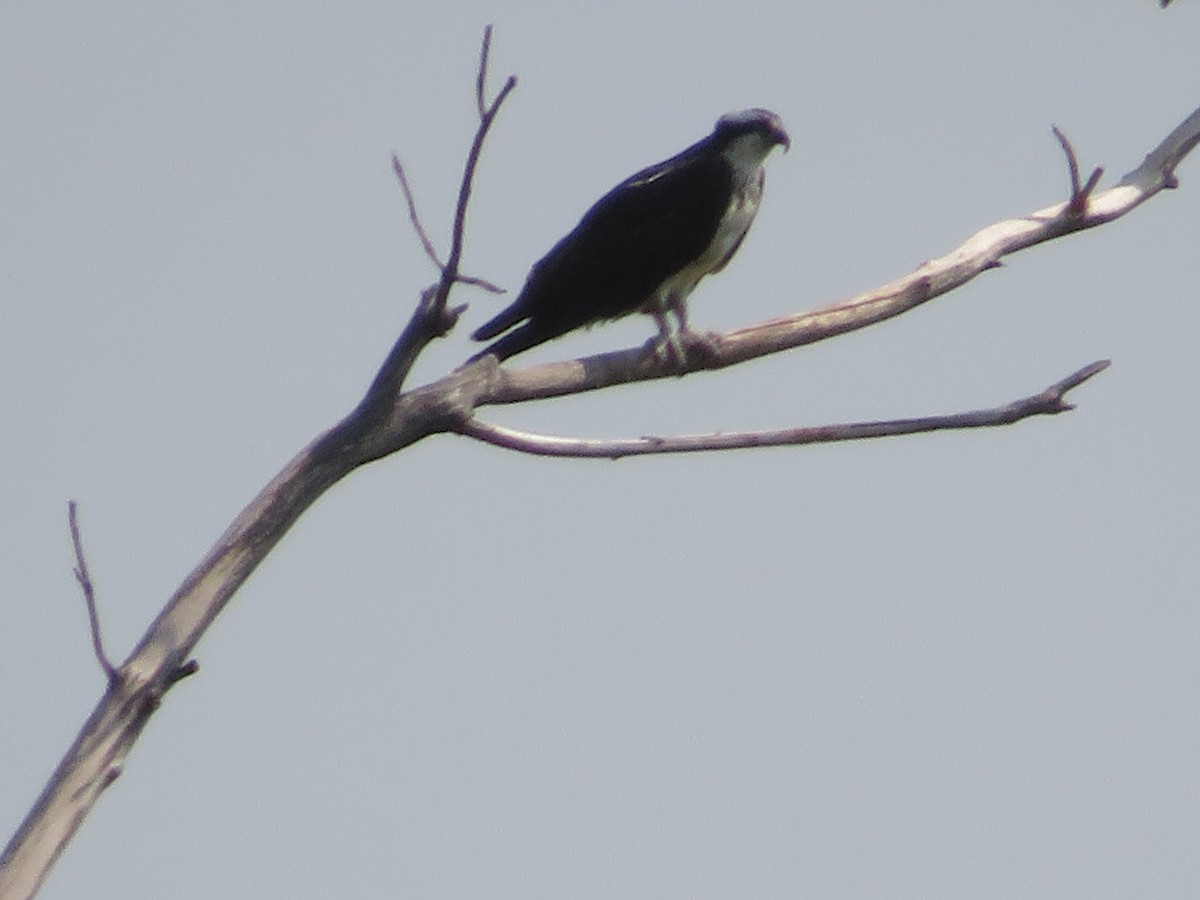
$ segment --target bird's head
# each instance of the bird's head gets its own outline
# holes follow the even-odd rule
[[[761,147],[764,157],[775,145],[781,145],[786,152],[790,147],[790,139],[779,116],[772,111],[762,108],[752,108],[725,114],[718,119],[714,131],[714,137],[720,142],[727,145],[737,141],[748,139]]]

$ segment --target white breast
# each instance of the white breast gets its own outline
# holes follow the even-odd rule
[[[752,133],[736,139],[723,152],[733,171],[733,192],[730,204],[709,246],[703,254],[690,265],[665,282],[646,306],[646,312],[663,312],[672,308],[681,309],[699,281],[706,275],[719,271],[727,264],[746,234],[758,210],[762,194],[765,177],[763,162],[774,146],[759,135]]]

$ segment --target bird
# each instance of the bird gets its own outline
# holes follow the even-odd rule
[[[577,225],[532,267],[517,300],[470,335],[477,342],[500,338],[470,358],[472,362],[490,354],[501,361],[581,327],[639,312],[654,316],[659,330],[654,351],[660,356],[685,361],[684,338],[698,338],[688,327],[686,302],[702,277],[722,270],[740,247],[760,205],[765,178],[764,161],[777,145],[790,150],[790,139],[779,116],[765,108],[752,108],[721,115],[710,134],[667,160],[640,170],[609,191],[585,213]],[[668,316],[674,315],[677,327],[672,329]]]

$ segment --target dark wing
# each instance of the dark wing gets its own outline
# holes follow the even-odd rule
[[[519,299],[472,335],[477,341],[492,338],[520,322],[529,321],[482,353],[496,352],[502,359],[580,326],[634,312],[666,280],[706,251],[730,202],[733,175],[723,157],[702,141],[675,157],[631,176],[599,200],[585,215],[576,228],[557,243],[543,259],[534,265]]]

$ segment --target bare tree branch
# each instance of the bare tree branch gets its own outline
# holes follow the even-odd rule
[[[410,215],[427,252],[441,271],[440,281],[423,292],[412,317],[383,363],[355,414],[365,415],[369,409],[380,410],[398,396],[414,363],[429,342],[448,333],[455,325],[466,306],[447,308],[449,293],[457,282],[466,282],[497,291],[501,290],[483,280],[460,275],[459,268],[465,234],[466,213],[475,172],[484,142],[503,102],[516,86],[516,78],[510,75],[495,100],[489,106],[484,99],[489,54],[491,25],[485,28],[476,83],[479,121],[465,164],[456,206],[449,256],[444,264],[440,262],[417,217],[414,202],[400,161],[393,156],[394,166],[409,204]]]
[[[471,183],[483,143],[504,99],[516,86],[511,76],[493,103],[485,108],[467,159],[456,209],[451,252],[437,283],[424,291],[411,317],[361,401],[347,417],[301,451],[240,514],[174,594],[110,682],[108,688],[0,858],[0,899],[31,898],[102,792],[121,774],[125,759],[165,692],[199,667],[188,656],[206,630],[241,585],[299,517],[330,486],[362,464],[436,432],[448,430],[452,417],[445,399],[432,398],[423,403],[406,402],[400,390],[414,362],[429,342],[452,329],[463,309],[446,307],[449,293],[457,282]],[[486,36],[478,84],[484,84],[487,59]],[[397,410],[408,411],[398,421]]]
[[[459,433],[492,445],[530,454],[560,457],[618,459],[628,456],[802,445],[858,440],[952,429],[962,429],[1008,425],[1029,417],[1056,414],[1075,408],[1064,399],[1067,392],[1107,368],[1111,362],[1103,360],[1088,365],[1038,393],[998,407],[963,413],[915,418],[749,432],[726,432],[696,435],[650,436],[628,439],[581,439],[528,433],[471,419],[458,429]]]
[[[83,593],[88,614],[90,630],[94,653],[110,684],[117,679],[117,671],[109,659],[103,645],[93,585],[82,546],[81,536],[77,518],[77,503],[71,499],[68,503],[68,514],[69,526],[76,562],[74,575]]]
[[[479,153],[500,106],[517,82],[509,78],[490,106],[484,98],[490,31],[485,34],[476,86],[480,123],[467,158],[456,208],[452,245],[439,282],[423,291],[416,309],[360,404],[343,420],[299,452],[244,509],[175,592],[118,672],[0,859],[0,898],[15,900],[32,896],[102,792],[121,772],[125,758],[167,690],[196,666],[188,657],[232,596],[296,521],[332,485],[358,467],[438,433],[468,430],[478,406],[563,395],[705,368],[718,368],[862,327],[895,316],[968,281],[1008,253],[1119,217],[1166,187],[1175,187],[1174,169],[1200,139],[1200,114],[1198,110],[1115,187],[1090,196],[1079,215],[1066,213],[1071,201],[984,229],[946,257],[926,263],[910,276],[827,308],[715,336],[712,354],[689,359],[689,369],[665,362],[640,349],[508,372],[488,356],[435,382],[402,392],[413,362],[428,343],[453,327],[462,308],[448,308],[448,296],[459,277],[467,205]],[[1040,395],[1040,413],[1068,408],[1061,394],[1100,369],[1096,363]],[[940,427],[976,427],[970,421],[945,419]]]

